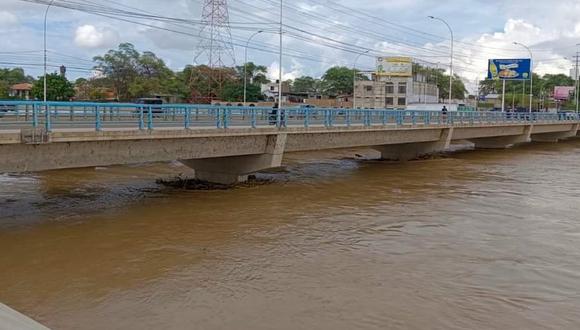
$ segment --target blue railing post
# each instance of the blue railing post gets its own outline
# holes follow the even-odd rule
[[[187,107],[184,108],[185,112],[185,120],[184,127],[185,129],[189,129],[190,128],[191,114],[191,108]]]
[[[96,131],[100,131],[101,129],[101,124],[100,111],[100,107],[97,105],[95,108],[95,127]]]
[[[50,132],[51,130],[51,117],[50,108],[49,104],[45,103],[45,128],[47,132]]]
[[[38,107],[37,103],[34,103],[33,106],[33,117],[32,115],[33,123],[33,128],[37,128],[38,126]]]
[[[139,130],[143,130],[145,125],[144,122],[144,113],[143,108],[141,105],[138,109],[139,113],[138,112],[139,118]]]
[[[229,119],[231,111],[229,108],[224,108],[223,121],[224,130],[225,128],[226,130],[229,126]]]
[[[411,118],[412,126],[416,126],[416,113],[417,112],[413,111],[411,113]]]
[[[311,112],[310,108],[306,108],[305,110],[304,125],[305,128],[308,128],[310,124],[310,120]]]
[[[148,130],[152,130],[154,128],[153,121],[153,115],[152,106],[148,106],[148,126],[147,124]]]
[[[387,125],[387,110],[383,110],[382,113],[382,125],[385,126]]]
[[[257,116],[256,109],[250,109],[251,122],[251,126],[252,128],[256,128],[257,124]]]
[[[216,128],[221,128],[221,110],[222,109],[218,108],[216,110],[215,108],[216,122]]]

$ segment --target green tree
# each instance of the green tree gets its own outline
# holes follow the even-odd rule
[[[333,96],[352,93],[353,89],[353,76],[356,72],[352,69],[345,67],[332,67],[326,71],[326,73],[322,76],[322,80],[324,83],[325,90],[322,93]],[[365,79],[365,76],[358,74],[358,79]]]
[[[271,81],[267,77],[267,66],[257,65],[252,62],[248,62],[246,65],[246,73],[247,81],[248,85],[253,84],[257,84],[257,85],[269,83]],[[235,70],[239,80],[243,83],[244,71],[244,65],[236,66]]]
[[[9,98],[9,91],[12,85],[22,83],[31,83],[35,80],[31,76],[27,76],[22,68],[17,68],[9,69],[0,69],[0,98]]]
[[[75,96],[75,91],[72,83],[70,82],[64,77],[56,73],[47,75],[47,100],[52,101],[67,101]],[[43,99],[44,95],[44,78],[42,75],[38,80],[34,82],[32,89],[32,94],[35,98],[39,99]]]
[[[460,76],[454,75],[452,86],[452,95],[453,99],[458,99],[463,100],[468,92]],[[439,99],[449,99],[449,75],[441,75],[438,80],[437,83],[439,90]]]

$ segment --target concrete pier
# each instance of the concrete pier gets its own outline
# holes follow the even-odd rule
[[[7,306],[0,303],[0,330],[51,330],[46,327],[26,316],[14,310]]]

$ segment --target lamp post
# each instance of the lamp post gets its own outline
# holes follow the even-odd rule
[[[518,42],[514,42],[514,45],[518,45],[523,47],[529,52],[530,56],[530,99],[529,110],[530,114],[532,112],[533,102],[533,54],[530,48],[527,46],[523,44]]]
[[[246,106],[247,98],[247,59],[248,47],[251,40],[253,38],[264,31],[260,30],[251,35],[248,39],[246,45],[245,49],[244,66],[244,87],[243,100],[244,106]]]
[[[356,98],[355,93],[356,75],[356,65],[358,60],[361,56],[366,54],[369,53],[370,50],[368,50],[364,52],[357,55],[354,62],[353,67],[353,109],[356,109]]]
[[[43,35],[44,47],[44,76],[43,97],[45,104],[47,101],[47,19],[48,13],[55,0],[51,0],[46,9],[44,17],[44,31]]]
[[[279,83],[278,100],[277,123],[278,127],[282,126],[281,125],[282,98],[282,89],[283,85],[282,80],[282,72],[283,64],[282,66],[283,54],[283,0],[280,0],[280,16],[279,21],[280,19],[279,26],[279,44],[280,42],[279,49]]]
[[[580,53],[578,50],[579,45],[580,47],[580,43],[578,43],[577,45],[576,43],[577,49],[577,51],[575,57],[576,64],[575,67],[575,84],[576,82],[575,89],[575,97],[576,109],[576,113],[579,113],[579,91],[580,93],[579,74],[578,70],[579,68],[579,59]]]
[[[449,108],[451,108],[452,98],[452,92],[453,72],[453,68],[454,46],[454,34],[452,29],[450,25],[443,19],[433,16],[429,16],[427,17],[431,19],[440,21],[446,25],[451,35],[450,57],[450,73],[449,94]]]

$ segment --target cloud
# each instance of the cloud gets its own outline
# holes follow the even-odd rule
[[[20,24],[18,17],[10,12],[4,11],[0,11],[0,27],[5,28],[17,26]]]
[[[118,43],[120,38],[118,33],[114,30],[109,28],[99,28],[92,25],[82,25],[76,29],[74,41],[77,46],[83,48],[87,48],[91,49],[96,48],[102,48],[114,46]]]

